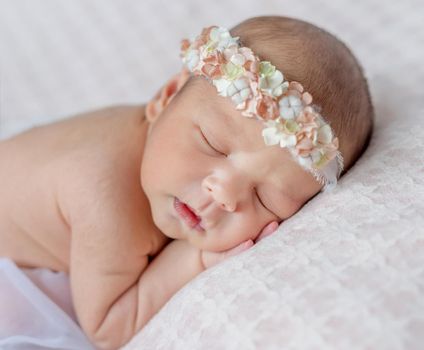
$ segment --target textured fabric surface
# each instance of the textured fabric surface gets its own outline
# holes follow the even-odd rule
[[[70,297],[69,278],[65,272],[54,272],[48,269],[19,269],[14,262],[7,258],[0,258],[0,349],[5,350],[94,350],[86,336],[76,322]]]
[[[423,79],[424,5],[421,0],[388,1],[368,0],[349,1],[311,0],[301,1],[216,1],[208,3],[191,0],[174,2],[156,1],[110,1],[0,0],[0,137],[5,137],[35,125],[50,122],[83,110],[120,103],[144,103],[181,65],[178,55],[180,39],[198,32],[204,26],[214,24],[230,27],[248,17],[271,14],[294,16],[321,26],[347,43],[362,64],[369,81],[377,115],[374,136],[366,153],[340,181],[337,189],[331,193],[318,195],[281,226],[276,234],[265,239],[250,250],[203,273],[177,293],[125,349],[420,349],[424,341],[424,130],[424,99],[421,87]]]

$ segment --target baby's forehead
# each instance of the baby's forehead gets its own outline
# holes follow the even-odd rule
[[[220,134],[220,136],[229,138],[240,143],[245,143],[251,147],[256,148],[262,148],[264,145],[263,139],[261,135],[261,131],[263,127],[263,122],[255,118],[249,118],[244,116],[236,108],[232,101],[227,97],[219,96],[214,86],[204,78],[195,76],[190,78],[182,89],[184,89],[183,93],[185,100],[184,107],[189,109],[204,126]]]
[[[200,76],[190,76],[182,88],[180,93],[184,96],[184,98],[192,102],[196,102],[200,104],[214,104],[219,97],[215,88],[211,82],[207,81],[207,78]]]

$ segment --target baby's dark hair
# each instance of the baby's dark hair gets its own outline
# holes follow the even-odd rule
[[[260,59],[269,61],[284,74],[286,80],[290,81],[294,80],[300,82],[313,97],[313,103],[321,107],[320,113],[331,126],[339,140],[339,148],[344,160],[344,168],[341,175],[350,169],[367,148],[372,135],[374,122],[374,111],[367,82],[362,68],[348,47],[333,35],[314,25],[297,19],[279,16],[263,16],[247,19],[230,30],[231,35],[240,37],[241,46],[249,47]]]

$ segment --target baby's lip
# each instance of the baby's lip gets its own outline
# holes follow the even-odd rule
[[[202,224],[202,217],[196,213],[200,212],[198,211],[189,205],[190,204],[184,203],[188,208],[199,220],[198,226],[199,225],[203,230],[204,228]]]
[[[195,215],[199,217],[201,216],[197,215],[197,210],[196,210],[188,204],[183,202],[183,204],[185,204],[193,213]]]
[[[201,210],[197,210],[192,207],[188,204],[185,203],[185,204],[193,213],[195,215],[199,218],[200,222],[199,224],[202,229],[205,230],[210,230],[213,226],[213,222],[210,221],[208,216],[204,215],[203,216],[199,214]],[[209,214],[211,214],[210,212]]]
[[[187,204],[181,201],[176,197],[174,199],[174,207],[180,218],[182,220],[191,228],[193,229],[193,228],[199,231],[204,231],[204,229],[201,225],[201,217],[200,217],[195,214],[195,210],[194,210]]]

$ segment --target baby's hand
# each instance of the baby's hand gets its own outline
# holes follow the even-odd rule
[[[255,240],[255,243],[259,242],[262,239],[268,236],[274,232],[279,226],[278,222],[277,221],[273,221],[267,225],[260,233]]]
[[[278,227],[278,222],[273,221],[264,228],[258,235],[254,241],[250,239],[241,243],[235,247],[225,251],[219,252],[201,251],[201,258],[204,268],[207,269],[211,267],[232,256],[239,254],[248,249],[265,237],[273,233]]]

